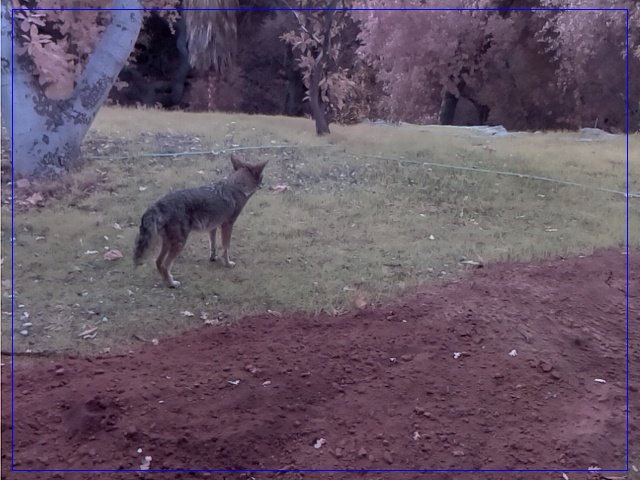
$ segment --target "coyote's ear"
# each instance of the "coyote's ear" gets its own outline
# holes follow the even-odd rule
[[[256,165],[247,166],[256,177],[259,177],[262,173],[268,162],[268,160],[261,163],[255,164]]]
[[[244,162],[233,155],[230,155],[230,160],[233,166],[234,170],[239,170],[239,169],[247,166]]]

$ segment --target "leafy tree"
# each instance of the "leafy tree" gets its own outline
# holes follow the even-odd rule
[[[228,67],[232,58],[235,54],[237,37],[236,13],[233,9],[238,9],[238,0],[188,0],[184,0],[185,20],[187,25],[190,63],[196,70],[207,71],[212,67],[217,71],[221,71]],[[218,11],[202,10],[203,7],[226,9]]]
[[[625,103],[626,96],[625,73],[626,12],[609,10],[581,11],[558,10],[538,14],[546,21],[536,37],[540,43],[546,47],[546,51],[552,52],[557,64],[556,75],[556,84],[560,95],[570,98],[571,106],[565,114],[570,115],[575,126],[594,126],[624,130],[626,112]],[[570,7],[604,9],[625,8],[630,10],[629,38],[631,55],[629,65],[631,79],[637,78],[640,71],[640,53],[637,49],[640,44],[640,8],[635,0],[574,0]],[[632,128],[637,128],[640,87],[637,82],[630,85],[630,111],[633,123]],[[567,5],[560,0],[541,0],[542,7],[561,8]]]
[[[374,63],[386,94],[382,101],[395,119],[428,123],[439,121],[445,124],[452,122],[458,100],[464,97],[476,105],[482,121],[495,124],[500,123],[510,128],[547,128],[591,126],[597,118],[609,120],[610,125],[620,125],[624,112],[624,64],[621,47],[624,43],[624,12],[579,12],[566,10],[557,12],[533,11],[424,11],[420,12],[374,11],[353,13],[361,22],[362,53]],[[452,0],[444,4],[435,0],[382,0],[375,5],[380,7],[523,8],[542,6],[565,7],[563,0]],[[638,3],[627,0],[607,0],[605,7],[626,6],[632,9],[632,17],[637,18]],[[603,7],[600,0],[578,0],[570,6]],[[636,84],[630,94],[637,99],[639,90]],[[631,66],[633,74],[638,64],[637,57]],[[360,0],[356,6],[367,6],[366,0]]]
[[[139,33],[143,17],[143,0],[93,0],[75,4],[104,10],[67,10],[65,0],[41,0],[28,3],[46,11],[32,9],[14,0],[15,23],[12,23],[12,5],[8,2],[2,2],[2,118],[13,138],[13,168],[18,175],[41,176],[54,175],[80,164],[80,146],[85,135],[121,70],[128,60]],[[189,41],[190,63],[196,68],[224,68],[233,50],[235,39],[235,12],[208,10],[186,13],[185,20]],[[144,7],[177,7],[180,0],[145,0]],[[205,7],[237,7],[237,0],[209,0]],[[194,0],[185,0],[185,6],[203,6]],[[12,68],[14,73],[13,91],[11,83]],[[11,50],[15,37],[15,56]],[[15,120],[11,126],[11,113]],[[178,16],[173,10],[169,15]]]
[[[452,124],[457,103],[460,98],[466,98],[476,105],[483,120],[488,121],[493,100],[505,91],[486,86],[513,83],[506,64],[526,21],[498,11],[463,11],[439,10],[435,11],[381,11],[359,12],[355,16],[362,21],[362,45],[360,52],[373,60],[378,70],[378,78],[384,85],[387,96],[384,101],[394,119],[424,123]],[[474,0],[452,0],[445,5],[451,8],[503,7],[506,2]],[[399,4],[390,0],[385,0],[381,6],[426,7],[445,7],[434,1],[402,0]],[[519,103],[511,101],[512,106],[517,109]]]
[[[80,146],[83,138],[118,74],[124,65],[138,35],[142,19],[142,11],[114,10],[108,13],[63,11],[49,21],[50,12],[36,12],[26,9],[15,12],[16,23],[12,25],[12,11],[8,2],[2,2],[2,117],[13,139],[13,168],[16,173],[26,175],[45,175],[59,172],[76,164],[80,156]],[[114,9],[141,7],[141,1],[113,0],[112,5]],[[14,26],[16,30],[15,58],[11,51]],[[69,39],[73,33],[79,36],[72,50]],[[11,76],[12,68],[14,73],[13,93],[11,89]],[[14,116],[13,126],[10,121],[12,112]],[[93,52],[91,56],[86,55],[87,50]]]
[[[305,99],[309,99],[316,126],[317,135],[325,135],[330,133],[325,110],[326,106],[339,110],[343,108],[351,90],[355,85],[349,78],[349,69],[337,67],[340,50],[339,36],[345,25],[345,17],[347,10],[345,0],[340,5],[342,10],[336,11],[341,0],[330,0],[323,2],[313,2],[309,0],[300,3],[304,8],[325,8],[325,10],[318,10],[312,11],[291,9],[292,14],[297,18],[299,27],[295,30],[284,34],[281,39],[290,45],[294,52],[298,55],[297,62],[303,74],[303,81],[307,90],[307,95]]]

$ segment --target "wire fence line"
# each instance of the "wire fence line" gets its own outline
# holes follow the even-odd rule
[[[309,146],[297,145],[272,145],[258,146],[234,147],[217,150],[208,150],[181,152],[157,152],[136,154],[135,157],[175,157],[197,155],[216,155],[238,151],[249,150],[256,150],[280,148],[280,149],[289,148],[323,148],[332,147],[334,145],[326,144],[324,145],[313,145]],[[101,155],[99,156],[86,156],[86,160],[97,160],[101,159],[108,160],[132,159],[134,155],[111,156],[109,155]]]
[[[408,163],[426,166],[432,166],[442,168],[468,171],[493,174],[523,178],[574,186],[625,196],[627,196],[626,192],[575,182],[527,174],[505,171],[485,169],[481,168],[457,165],[442,164],[431,162],[426,162],[390,157],[377,156],[373,155],[359,154],[368,158],[375,158],[384,160],[397,161],[403,163]],[[628,197],[640,198],[640,192],[636,193],[629,193]]]
[[[640,198],[640,192],[632,193],[591,185],[570,181],[528,174],[458,165],[444,164],[432,162],[426,162],[396,157],[379,156],[344,150],[344,153],[355,156],[426,166],[447,169],[493,174],[541,181],[584,188],[631,198]],[[174,157],[198,155],[217,155],[239,151],[272,149],[299,148],[337,148],[333,145],[326,144],[322,145],[273,145],[233,147],[216,150],[210,150],[179,152],[165,152],[143,153],[135,155],[136,157]],[[111,160],[132,159],[134,155],[124,155],[122,156],[88,156],[87,159],[107,159]]]

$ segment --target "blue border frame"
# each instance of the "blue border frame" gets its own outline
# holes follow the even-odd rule
[[[629,10],[626,8],[626,32],[625,43],[626,65],[626,76],[625,80],[626,88],[625,96],[626,114],[626,210],[626,243],[625,247],[626,266],[625,292],[626,336],[626,348],[625,352],[626,362],[626,407],[625,411],[626,419],[626,449],[625,462],[626,468],[625,472],[629,471],[630,454],[629,439],[629,57],[630,53],[629,48]]]
[[[11,369],[11,409],[12,427],[11,472],[73,472],[100,473],[104,472],[141,473],[294,473],[328,472],[371,473],[393,472],[408,473],[468,473],[472,472],[485,473],[531,472],[552,473],[594,473],[589,470],[572,469],[532,470],[526,469],[506,470],[502,469],[474,470],[459,469],[455,470],[442,469],[418,470],[399,469],[347,470],[325,470],[303,469],[281,470],[277,469],[223,470],[188,469],[184,470],[158,470],[152,469],[145,471],[137,469],[120,470],[116,469],[93,470],[85,469],[15,469],[15,357],[14,353],[15,323],[15,299],[14,295],[15,253],[15,175],[13,167],[12,172],[11,271],[12,276],[11,297],[12,330],[11,335],[12,362]],[[626,325],[626,364],[626,444],[625,469],[599,470],[600,473],[629,473],[630,450],[629,443],[629,53],[629,8],[552,8],[540,7],[538,8],[352,8],[347,10],[360,11],[622,11],[626,12],[626,33],[625,42],[626,64],[626,96],[625,100],[626,112],[626,241],[625,249],[626,263],[625,301]],[[15,103],[14,94],[15,90],[14,85],[15,41],[12,41],[12,74],[11,91],[12,111],[11,115],[12,129],[12,162],[14,157],[14,144],[13,140]],[[64,10],[83,11],[91,10],[148,11],[173,11],[173,8],[64,8]],[[200,8],[183,10],[195,10],[250,11],[293,10],[289,8]],[[21,9],[12,8],[12,38],[15,38],[15,11]],[[319,11],[332,10],[326,8],[296,8],[300,11]],[[62,9],[44,8],[34,8],[33,11],[49,11]],[[339,12],[346,9],[333,9]]]

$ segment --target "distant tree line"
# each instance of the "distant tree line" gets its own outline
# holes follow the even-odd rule
[[[304,23],[320,25],[326,12],[292,14],[287,11],[241,11],[237,13],[237,51],[226,72],[214,75],[193,70],[185,80],[183,97],[168,97],[166,66],[169,60],[178,66],[177,34],[168,36],[170,20],[154,14],[143,26],[146,42],[138,42],[134,54],[138,60],[120,75],[130,86],[122,92],[112,91],[111,98],[119,103],[171,106],[189,110],[221,110],[248,113],[311,115],[311,98],[320,98],[329,122],[354,123],[363,119],[448,124],[501,124],[510,129],[572,129],[588,126],[616,132],[625,131],[625,12],[603,9],[622,8],[630,9],[630,78],[630,128],[636,132],[639,126],[640,74],[640,8],[632,0],[572,1],[571,8],[602,8],[598,11],[554,10],[513,10],[520,8],[560,8],[568,6],[564,0],[449,0],[446,8],[501,8],[493,11],[375,11],[347,10],[341,18],[335,15],[327,64],[322,66],[324,90],[310,98],[309,87],[315,42]],[[363,0],[337,3],[336,8],[394,7],[439,7],[444,2],[417,0],[367,2]],[[269,8],[274,2],[240,1],[239,7]],[[318,6],[319,2],[303,2],[302,6]],[[137,72],[138,83],[131,80],[132,70]],[[331,1],[323,1],[323,6],[332,7]]]

